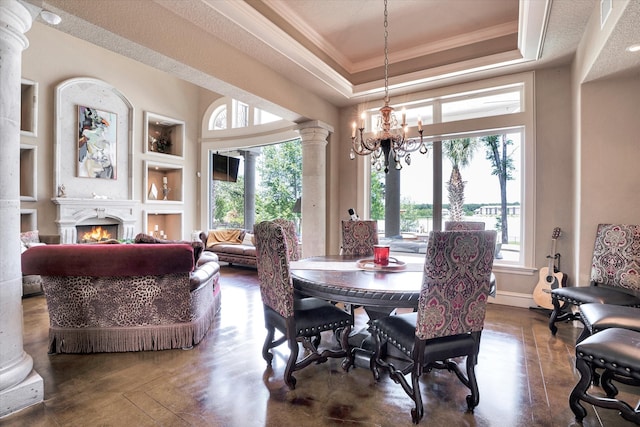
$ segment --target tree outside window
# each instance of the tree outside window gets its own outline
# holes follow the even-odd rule
[[[256,222],[278,218],[298,220],[299,214],[294,212],[294,206],[297,199],[302,196],[302,150],[300,141],[296,139],[282,143],[263,147],[262,153],[257,162],[257,169],[259,176],[256,203]]]
[[[438,217],[442,224],[448,220],[485,222],[486,229],[496,229],[499,234],[498,241],[503,244],[503,253],[507,258],[513,250],[512,258],[516,259],[520,250],[521,238],[520,216],[521,194],[521,146],[521,130],[516,129],[495,134],[483,135],[482,131],[473,136],[442,141],[442,173],[441,177],[442,211],[433,211],[433,157],[415,156],[411,165],[403,167],[400,173],[401,193],[400,232],[405,235],[409,234],[424,235],[433,229],[434,218]],[[384,172],[371,170],[371,218],[379,221],[379,229],[384,230]]]

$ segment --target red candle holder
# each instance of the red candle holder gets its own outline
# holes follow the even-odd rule
[[[387,266],[389,263],[389,259],[390,247],[387,245],[374,245],[374,264],[381,266]]]

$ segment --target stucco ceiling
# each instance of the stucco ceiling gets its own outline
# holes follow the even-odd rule
[[[354,104],[366,97],[380,96],[384,81],[384,47],[383,0],[92,0],[88,9],[86,0],[27,0],[63,16],[60,30],[166,71],[224,95],[232,96],[240,89],[223,75],[224,65],[215,64],[216,70],[208,70],[201,57],[212,54],[206,49],[215,44],[217,60],[225,61],[223,52],[237,51],[282,76],[339,106]],[[508,70],[512,72],[571,61],[591,14],[598,11],[599,0],[389,0],[388,19],[389,84],[392,94],[422,89],[486,77]],[[618,72],[638,68],[638,59],[623,58],[618,54],[620,47],[611,45],[594,66],[594,73],[603,73],[602,69]],[[639,2],[631,1],[628,15],[610,43],[623,45],[635,34]],[[157,28],[167,28],[167,35],[159,34]]]

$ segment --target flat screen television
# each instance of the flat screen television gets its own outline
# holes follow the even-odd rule
[[[237,180],[240,159],[232,157],[217,154],[213,154],[213,179],[221,181],[236,182]]]

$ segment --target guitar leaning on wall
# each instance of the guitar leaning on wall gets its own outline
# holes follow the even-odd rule
[[[551,253],[546,257],[549,261],[548,266],[541,268],[539,272],[539,280],[533,292],[533,299],[537,305],[543,308],[551,310],[553,307],[550,291],[554,289],[565,286],[567,278],[559,269],[556,265],[556,259],[559,265],[560,254],[556,252],[556,242],[561,233],[561,229],[557,227],[553,229],[552,238],[552,242]]]

